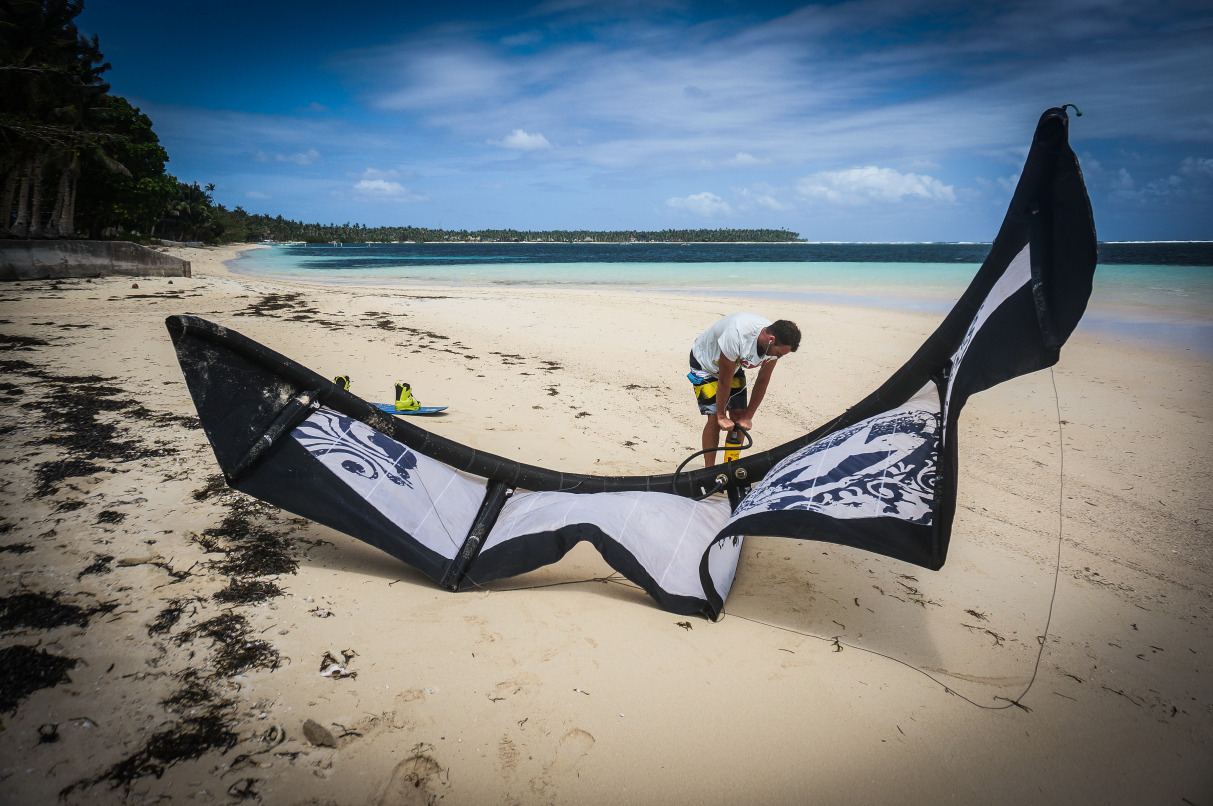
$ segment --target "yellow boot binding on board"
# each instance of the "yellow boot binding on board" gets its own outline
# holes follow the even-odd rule
[[[412,411],[420,408],[419,402],[413,397],[410,384],[399,382],[395,384],[396,393],[395,406],[396,411]]]

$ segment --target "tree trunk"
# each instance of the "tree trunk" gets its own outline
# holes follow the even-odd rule
[[[7,237],[10,233],[14,210],[14,204],[18,180],[20,172],[18,166],[14,165],[6,172],[0,204],[0,237]]]
[[[68,174],[66,170],[60,173],[55,205],[48,223],[47,232],[48,237],[56,238],[62,236],[62,218],[66,206]]]
[[[17,212],[12,231],[13,237],[22,238],[27,237],[29,226],[29,174],[31,161],[27,159],[20,170],[21,176],[17,204]]]
[[[69,179],[67,201],[62,219],[60,225],[60,237],[71,237],[75,234],[74,219],[74,211],[77,197],[78,187],[78,177],[73,173],[69,173]]]
[[[42,217],[42,188],[43,172],[45,161],[45,155],[40,152],[35,159],[33,171],[31,209],[28,234],[31,238],[41,237],[43,224]]]

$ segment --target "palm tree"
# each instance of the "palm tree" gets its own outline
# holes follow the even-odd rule
[[[196,183],[188,185],[179,181],[177,188],[177,196],[170,207],[170,215],[179,223],[181,240],[192,240],[199,231],[212,223],[212,197]]]

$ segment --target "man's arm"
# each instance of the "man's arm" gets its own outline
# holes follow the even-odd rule
[[[736,362],[730,361],[722,352],[719,356],[718,363],[718,384],[716,396],[716,420],[720,431],[728,431],[732,429],[734,423],[727,416],[728,400],[732,393],[732,380],[737,368]]]
[[[760,368],[752,390],[748,407],[744,414],[736,422],[747,430],[751,430],[753,418],[763,399],[771,376],[777,363],[777,359],[764,363]]]

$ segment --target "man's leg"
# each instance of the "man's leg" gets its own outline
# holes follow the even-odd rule
[[[719,447],[719,442],[720,430],[716,421],[716,414],[707,414],[704,429],[702,435],[701,443],[704,450],[709,450],[709,452],[704,454],[705,467],[710,467],[714,466],[716,459],[716,451],[710,451],[709,449]]]

